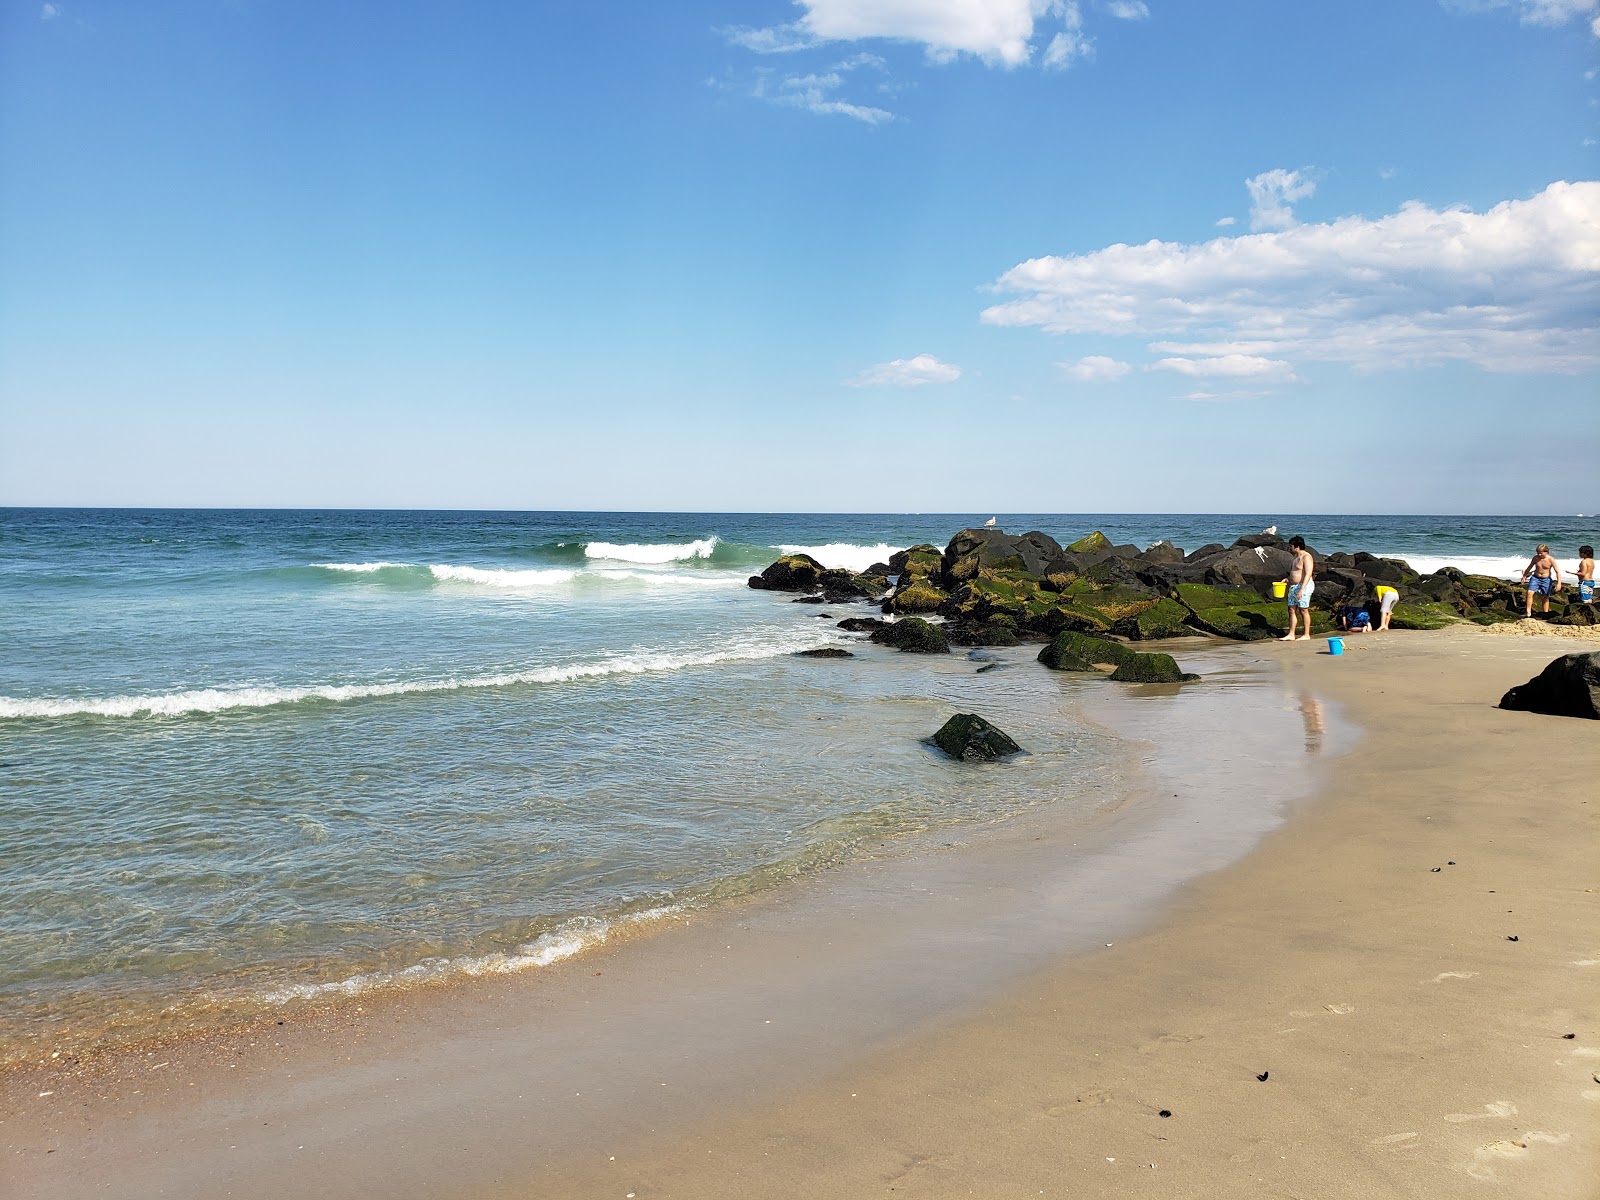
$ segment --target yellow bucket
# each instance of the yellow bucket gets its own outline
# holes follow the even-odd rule
[[[1272,583],[1272,593],[1274,598],[1283,599],[1286,595],[1287,585],[1285,581],[1277,581]]]

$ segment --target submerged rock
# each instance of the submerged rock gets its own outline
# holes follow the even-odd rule
[[[1535,678],[1506,692],[1498,704],[1502,709],[1600,720],[1600,651],[1566,655],[1553,661]]]
[[[843,630],[851,632],[871,632],[885,627],[890,623],[880,618],[868,617],[854,617],[841,620],[837,623],[837,627]]]
[[[794,656],[801,657],[838,659],[843,658],[854,658],[853,653],[842,648],[829,646],[794,652]]]
[[[1018,753],[1022,750],[1013,739],[983,718],[973,714],[957,714],[945,723],[932,737],[932,742],[951,757],[965,761],[987,761]]]
[[[877,643],[888,645],[905,652],[945,654],[949,652],[949,643],[942,628],[918,617],[906,617],[894,623],[885,625],[873,631],[870,640]]]

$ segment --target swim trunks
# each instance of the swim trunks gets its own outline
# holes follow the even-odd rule
[[[1530,576],[1526,585],[1527,591],[1531,593],[1549,597],[1553,593],[1554,580],[1553,576],[1540,577],[1536,576]]]
[[[1308,609],[1315,585],[1314,580],[1308,580],[1302,583],[1289,585],[1286,594],[1286,602],[1289,608]]]
[[[1578,584],[1578,601],[1584,603],[1592,603],[1594,600],[1595,588],[1595,581],[1591,580],[1580,580]]]

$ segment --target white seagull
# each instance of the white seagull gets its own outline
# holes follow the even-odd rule
[[[1275,524],[1263,530],[1263,535],[1276,535],[1278,527]]]
[[[996,525],[997,517],[992,517],[984,523],[984,528],[993,527]]]

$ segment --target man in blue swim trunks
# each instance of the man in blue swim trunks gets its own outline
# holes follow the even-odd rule
[[[1553,592],[1560,589],[1560,568],[1550,553],[1548,545],[1542,543],[1537,546],[1535,554],[1521,575],[1526,589],[1526,618],[1532,618],[1535,595],[1543,595],[1543,613],[1550,613],[1550,598]]]
[[[1595,560],[1593,546],[1585,545],[1579,548],[1578,583],[1578,599],[1580,603],[1593,604],[1595,597]]]
[[[1314,563],[1303,537],[1296,535],[1290,539],[1289,546],[1294,557],[1286,583],[1286,603],[1288,608],[1289,626],[1288,633],[1278,640],[1292,641],[1297,640],[1297,614],[1304,614],[1304,641],[1312,638],[1310,604],[1315,585],[1313,579]]]

